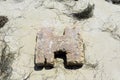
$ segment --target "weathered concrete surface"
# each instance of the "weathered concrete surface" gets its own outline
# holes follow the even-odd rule
[[[70,28],[66,28],[62,36],[58,36],[53,34],[53,28],[42,28],[41,31],[38,32],[37,37],[36,49],[35,56],[35,64],[39,66],[43,66],[46,65],[51,66],[49,65],[54,66],[54,58],[55,52],[59,51],[63,51],[64,53],[61,54],[65,54],[66,56],[66,64],[67,66],[72,65],[79,65],[83,64],[84,60],[84,55],[83,51],[84,53],[83,46],[83,42],[79,32],[77,32],[77,30],[75,28],[71,29]],[[60,54],[60,53],[56,53],[56,54]]]

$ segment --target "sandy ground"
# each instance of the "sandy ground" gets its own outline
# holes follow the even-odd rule
[[[65,9],[64,10],[64,6],[61,4],[53,2],[55,4],[52,4],[52,1],[46,0],[8,0],[4,1],[0,0],[0,15],[3,15],[8,17],[9,18],[9,22],[4,26],[3,30],[9,27],[11,28],[6,32],[5,41],[8,42],[11,51],[16,52],[16,56],[14,61],[12,65],[13,70],[11,75],[10,80],[120,80],[120,49],[120,6],[109,3],[103,0],[94,0],[91,2],[95,4],[95,7],[93,17],[83,20],[80,21],[68,16],[63,13]],[[56,64],[54,68],[49,70],[43,69],[38,71],[34,70],[34,56],[35,48],[36,40],[35,42],[36,34],[40,29],[42,27],[54,27],[56,32],[55,33],[55,34],[60,35],[63,31],[65,27],[74,27],[78,28],[81,32],[82,37],[84,41],[85,47],[85,61],[86,61],[82,68],[76,69],[68,69],[64,68],[63,61],[64,60],[58,59],[56,60],[55,64]],[[55,9],[51,9],[54,5]],[[85,0],[88,1],[90,0]]]

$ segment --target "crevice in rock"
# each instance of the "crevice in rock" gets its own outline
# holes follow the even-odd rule
[[[91,5],[89,4],[87,8],[85,8],[82,12],[78,13],[74,13],[72,14],[74,18],[79,19],[77,20],[85,19],[89,18],[93,16],[93,12],[94,8],[95,5]]]
[[[1,28],[8,22],[8,18],[5,16],[0,16],[0,28]]]
[[[120,0],[104,0],[113,4],[120,4]]]
[[[26,77],[26,78],[22,80],[29,80],[30,77],[32,73],[31,71]]]

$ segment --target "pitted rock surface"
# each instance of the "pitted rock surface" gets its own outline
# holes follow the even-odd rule
[[[55,52],[60,51],[64,52],[61,54],[65,54],[66,52],[66,65],[71,66],[75,65],[79,65],[83,64],[84,60],[83,46],[83,42],[81,38],[80,33],[75,29],[66,28],[62,36],[58,36],[53,34],[53,29],[51,28],[42,28],[40,32],[38,32],[37,37],[36,49],[35,56],[35,64],[38,66],[45,66],[43,65],[50,66],[54,66],[54,58]],[[59,54],[61,53],[57,53],[55,54]]]

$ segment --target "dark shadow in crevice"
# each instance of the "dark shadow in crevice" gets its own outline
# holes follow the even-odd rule
[[[87,19],[93,16],[93,12],[94,8],[95,5],[91,5],[89,4],[87,8],[85,8],[82,12],[76,13],[74,13],[72,14],[74,18],[76,18],[78,20]]]
[[[8,22],[8,18],[5,16],[0,16],[0,28],[1,28]]]
[[[104,0],[113,4],[120,4],[120,0]]]

